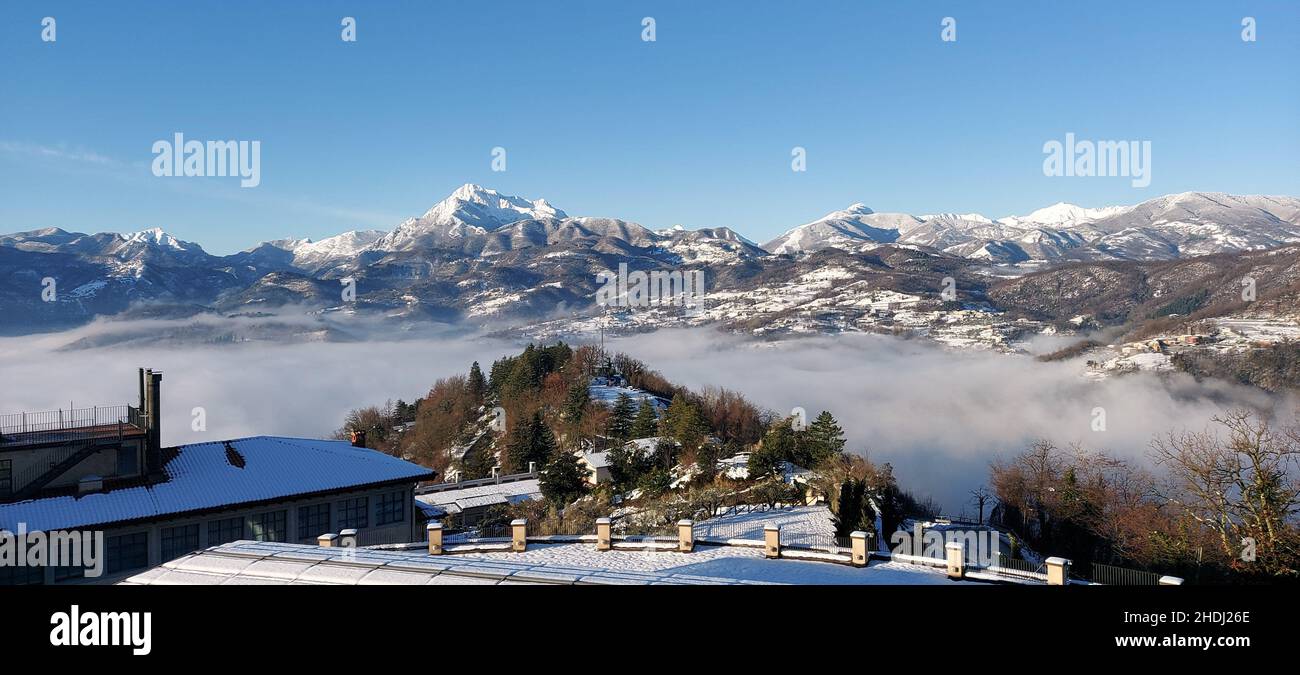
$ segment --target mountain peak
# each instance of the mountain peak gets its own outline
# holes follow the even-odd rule
[[[530,200],[525,198],[501,194],[495,190],[471,183],[465,183],[425,213],[421,220],[433,221],[439,224],[464,224],[487,228],[494,227],[525,219],[567,217],[564,212],[551,206],[545,199]]]
[[[159,227],[154,227],[132,233],[127,233],[119,235],[123,240],[129,243],[142,243],[179,250],[186,250],[196,247],[196,245],[180,240],[169,234]]]

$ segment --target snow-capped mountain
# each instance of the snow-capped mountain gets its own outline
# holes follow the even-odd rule
[[[865,242],[888,243],[898,239],[900,230],[921,223],[920,219],[906,214],[886,213],[876,213],[862,203],[856,203],[843,210],[835,211],[823,217],[795,228],[764,245],[765,250],[778,254],[807,252],[829,247],[847,248]]]
[[[277,240],[264,243],[259,246],[272,246],[291,254],[292,265],[302,268],[315,268],[328,261],[336,259],[352,258],[373,245],[389,233],[382,230],[361,230],[347,232],[317,241],[306,239]],[[250,249],[245,252],[251,252],[257,249]]]
[[[375,243],[375,249],[390,251],[409,250],[423,246],[438,246],[485,235],[491,230],[522,220],[555,219],[565,218],[566,214],[550,205],[543,199],[532,201],[518,197],[503,195],[494,190],[466,183],[419,217],[406,220]]]
[[[870,217],[871,210],[859,204],[791,230],[764,246],[771,253],[809,252],[831,247],[852,251],[884,241],[924,246],[955,255],[999,263],[1064,260],[1131,260],[1170,259],[1232,251],[1258,250],[1300,241],[1300,199],[1289,197],[1247,196],[1191,192],[1157,198],[1137,205],[1088,208],[1066,203],[1055,204],[1024,215],[992,220],[980,214],[935,214],[912,217],[894,214],[896,224],[891,228],[878,219],[871,224],[881,229],[865,232],[858,226],[861,219]]]
[[[592,310],[597,272],[626,264],[634,271],[705,269],[710,287],[735,292],[734,316],[745,317],[744,303],[791,285],[791,275],[816,277],[831,259],[879,278],[869,287],[906,293],[963,270],[986,274],[996,265],[1024,263],[1037,270],[1060,262],[1168,260],[1203,254],[1269,249],[1300,240],[1300,199],[1191,192],[1158,198],[1130,207],[1087,208],[1061,203],[1018,216],[994,220],[979,214],[933,214],[877,213],[860,202],[795,228],[761,248],[728,227],[652,229],[634,222],[608,217],[571,216],[542,199],[527,199],[466,183],[418,217],[400,222],[392,231],[358,230],[314,241],[302,239],[271,240],[232,255],[214,256],[157,228],[126,234],[85,234],[50,228],[0,236],[0,334],[71,326],[99,316],[124,313],[187,316],[199,311],[262,312],[287,304],[324,308],[339,307],[339,278],[357,279],[357,306],[400,320],[534,321],[544,317]],[[41,301],[41,281],[54,277],[60,290],[57,303]],[[997,274],[1022,274],[1024,269],[1003,267]]]
[[[1024,216],[1011,216],[999,219],[997,222],[1013,226],[1040,226],[1067,227],[1090,222],[1127,211],[1130,207],[1118,206],[1095,208],[1087,208],[1064,202],[1060,202],[1038,209]]]

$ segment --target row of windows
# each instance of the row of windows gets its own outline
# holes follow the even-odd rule
[[[238,516],[208,521],[206,546],[214,546],[243,539],[282,542],[287,541],[287,510],[278,510],[247,516]],[[108,537],[105,541],[105,573],[110,575],[146,567],[148,563],[148,532],[130,534]],[[200,523],[165,527],[160,530],[161,561],[169,561],[200,549]],[[330,531],[331,503],[298,507],[298,539],[311,539]],[[339,529],[369,527],[369,497],[356,497],[336,502]],[[402,522],[406,515],[407,492],[396,491],[379,495],[376,501],[376,525]],[[0,571],[0,586],[44,583],[44,568],[1,566]],[[55,568],[56,582],[84,577],[84,567]]]
[[[12,460],[6,459],[0,460],[0,495],[8,495],[12,490]]]

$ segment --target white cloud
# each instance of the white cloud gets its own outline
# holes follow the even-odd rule
[[[921,342],[862,335],[813,338],[778,344],[754,342],[708,330],[669,331],[612,340],[610,348],[630,353],[676,382],[693,387],[716,385],[738,390],[759,405],[784,413],[799,405],[811,414],[830,409],[847,432],[850,449],[893,464],[902,485],[920,496],[931,495],[955,513],[963,507],[969,491],[985,481],[991,458],[1016,454],[1035,438],[1048,437],[1063,445],[1075,441],[1143,462],[1152,436],[1181,428],[1202,429],[1213,415],[1234,404],[1290,412],[1295,403],[1223,383],[1199,384],[1186,377],[1127,376],[1096,383],[1080,378],[1078,364],[1037,362],[1027,357],[945,351]],[[495,358],[517,352],[522,345],[454,332],[392,335],[386,327],[344,317],[333,320],[368,340],[355,342],[253,343],[213,346],[132,345],[59,352],[59,348],[74,340],[143,329],[154,331],[194,322],[100,322],[66,333],[0,339],[0,369],[7,385],[0,392],[0,412],[133,402],[136,367],[144,366],[164,370],[164,442],[171,444],[262,434],[325,436],[340,426],[348,409],[399,398],[410,400],[425,394],[435,379],[465,372],[475,359],[486,369]],[[190,431],[190,410],[198,405],[207,409],[207,432]],[[1092,409],[1106,408],[1108,431],[1091,432]],[[320,318],[298,317],[304,329],[320,328]]]

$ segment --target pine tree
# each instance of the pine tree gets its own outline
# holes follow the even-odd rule
[[[748,464],[750,479],[757,479],[765,476],[782,474],[782,462],[793,462],[796,451],[796,439],[797,433],[787,424],[777,424],[772,427],[763,438],[760,447],[751,452]]]
[[[865,483],[852,478],[846,478],[840,488],[835,517],[836,537],[847,537],[855,530],[866,529],[864,522],[870,509],[865,498]]]
[[[608,421],[606,431],[607,435],[620,444],[628,439],[633,420],[632,399],[626,394],[620,393],[611,411]]]
[[[648,398],[643,398],[630,430],[630,438],[635,439],[646,438],[654,436],[657,432],[658,422],[658,417],[653,404],[651,404]]]
[[[781,475],[782,471],[782,465],[785,460],[785,454],[783,448],[776,442],[772,442],[772,437],[770,433],[761,446],[751,452],[747,463],[748,477],[752,480],[759,480],[767,477]]]
[[[663,434],[677,441],[683,449],[692,452],[698,449],[707,437],[709,431],[708,426],[698,408],[683,395],[678,392],[673,398],[661,422],[661,427]]]
[[[564,419],[575,426],[581,423],[586,413],[590,398],[588,382],[584,379],[579,379],[570,385],[562,411]]]
[[[815,466],[830,457],[842,452],[846,443],[843,430],[829,411],[822,411],[809,427],[807,435],[810,447],[808,453],[811,466]]]
[[[467,388],[469,396],[475,405],[482,404],[487,392],[487,384],[482,371],[478,362],[474,361],[470,370],[467,382]]]
[[[569,452],[558,452],[543,468],[539,477],[539,486],[544,497],[559,507],[563,507],[582,496],[586,488],[586,472],[574,454]]]
[[[555,451],[556,444],[554,436],[538,410],[529,420],[516,424],[506,448],[505,457],[508,472],[519,473],[527,471],[531,462],[537,467],[544,466],[551,458]]]

